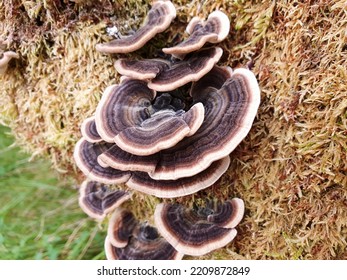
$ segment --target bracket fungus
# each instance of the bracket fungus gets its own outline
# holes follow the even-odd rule
[[[135,190],[152,195],[163,198],[171,198],[180,197],[195,193],[212,185],[226,172],[229,166],[230,162],[230,157],[228,156],[214,162],[207,168],[198,174],[193,176],[185,177],[174,180],[155,180],[150,177],[147,173],[141,172],[134,172],[127,183],[126,183],[131,189]]]
[[[134,60],[120,59],[115,62],[115,67],[118,73],[128,76],[135,79],[145,80],[149,80],[148,85],[149,88],[157,91],[164,92],[172,91],[190,82],[197,81],[210,71],[213,67],[220,59],[223,53],[222,49],[218,47],[212,47],[195,52],[184,60],[173,62],[158,59]]]
[[[158,153],[152,155],[146,156],[140,156],[134,155],[125,151],[120,148],[115,144],[107,150],[100,154],[97,159],[98,162],[103,162],[107,166],[120,170],[125,171],[133,171],[150,172],[154,170],[158,159]]]
[[[195,53],[185,60],[174,63],[171,68],[165,69],[161,72],[153,79],[148,83],[148,87],[155,90],[160,91],[171,91],[186,84],[190,82],[197,81],[211,70],[215,64],[219,61],[223,53],[222,49],[218,47],[214,47],[212,48],[208,48]]]
[[[211,86],[201,90],[200,81],[196,82],[190,91],[194,104],[190,110],[184,114],[182,118],[172,118],[179,124],[191,112],[196,112],[198,123],[193,122],[193,134],[191,129],[184,136],[171,129],[177,127],[170,122],[170,130],[167,125],[160,127],[161,122],[156,117],[152,123],[157,130],[147,130],[148,133],[138,133],[139,138],[134,137],[134,132],[146,132],[143,123],[139,130],[134,130],[127,136],[123,133],[123,139],[133,144],[127,147],[117,137],[117,132],[146,118],[150,110],[154,110],[149,100],[154,100],[155,92],[147,88],[144,81],[127,79],[119,86],[115,86],[105,92],[96,112],[96,127],[102,139],[116,143],[117,148],[110,143],[102,142],[91,150],[91,145],[80,141],[76,146],[76,161],[84,173],[94,175],[101,172],[98,159],[99,155],[102,163],[125,171],[129,164],[121,166],[116,162],[124,162],[124,158],[131,159],[138,171],[146,171],[153,180],[175,180],[186,177],[191,177],[205,170],[214,162],[229,155],[248,133],[256,114],[260,101],[260,91],[253,73],[246,69],[237,69],[231,73],[227,70],[216,67],[211,71],[201,81],[204,85],[210,79],[212,85],[221,86],[221,77],[214,72],[223,72],[225,77],[230,76],[219,89]],[[81,157],[80,150],[84,154],[89,153],[94,149],[95,156],[88,155],[91,165],[87,167],[88,163],[81,164],[83,158],[87,160],[85,156]],[[112,172],[112,168],[107,166],[107,172],[111,172],[113,177],[121,174]],[[116,106],[118,99],[126,105]],[[129,94],[119,94],[120,89]],[[201,108],[198,104],[203,104],[204,110],[195,108]],[[173,112],[169,110],[163,110],[165,116],[168,111]],[[191,123],[187,117],[185,124]],[[218,76],[217,82],[211,81]],[[168,141],[163,143],[159,141],[163,139]],[[120,182],[128,181],[128,177]],[[161,117],[156,111],[155,115]],[[124,90],[129,85],[130,89]],[[164,127],[168,128],[162,132]],[[146,169],[141,169],[146,165]]]
[[[124,209],[118,208],[112,215],[108,228],[108,234],[105,240],[105,249],[107,260],[171,260],[169,259],[176,260],[182,259],[183,255],[177,251],[163,238],[159,235],[157,229],[144,222],[145,223],[139,223],[134,217],[132,213]]]
[[[233,240],[237,233],[235,226],[240,222],[244,212],[244,205],[241,199],[235,198],[230,202],[219,204],[217,209],[211,208],[200,209],[196,210],[192,209],[188,209],[179,204],[169,204],[161,203],[156,206],[154,217],[155,223],[160,233],[175,249],[183,254],[198,256],[206,254],[214,250],[225,246]],[[229,221],[227,223],[219,222],[221,220]],[[216,214],[212,214],[216,211]]]
[[[197,174],[206,169],[213,162],[229,155],[248,133],[255,117],[260,101],[260,91],[255,77],[253,73],[246,69],[236,69],[224,83],[220,89],[208,87],[203,92],[191,92],[194,103],[203,103],[205,110],[205,116],[204,121],[196,133],[189,137],[184,138],[175,146],[160,152],[160,160],[156,167],[155,171],[148,173],[152,178],[158,180],[174,180],[179,178],[192,176]]]
[[[118,248],[122,248],[128,245],[130,236],[131,237],[134,230],[138,223],[135,218],[133,214],[125,209],[121,208],[117,208],[112,214],[108,224],[108,228],[107,233],[109,240],[112,244],[114,246]]]
[[[103,140],[100,136],[97,130],[95,121],[95,117],[93,116],[94,117],[90,117],[84,120],[81,126],[81,133],[82,135],[88,142],[93,143],[101,142]]]
[[[203,47],[207,42],[212,43],[217,43],[222,41],[226,38],[229,33],[230,27],[230,22],[228,16],[224,13],[220,11],[214,11],[209,15],[207,20],[204,21],[197,17],[195,17],[191,20],[187,26],[186,31],[190,36],[185,40],[177,45],[169,48],[163,48],[163,52],[180,58],[186,54],[197,50]]]
[[[197,129],[201,126],[204,118],[204,108],[201,103],[197,103],[186,112],[174,106],[176,102],[171,102],[173,98],[169,95],[156,96],[156,92],[147,87],[146,82],[128,78],[123,80],[119,85],[109,87],[104,93],[100,102],[97,107],[95,120],[96,124],[96,128],[102,139],[107,142],[114,143],[123,150],[136,155],[144,156],[153,154],[161,150],[169,148],[175,145],[185,137],[194,134]],[[155,98],[157,102],[152,104]]]
[[[82,137],[76,144],[74,152],[74,159],[76,164],[79,168],[87,177],[90,180],[106,184],[118,184],[123,183],[131,177],[130,172],[122,171],[115,169],[106,166],[98,160],[98,156],[111,147],[112,144],[107,143],[103,142],[99,143],[90,143]]]
[[[219,43],[229,35],[230,23],[228,16],[219,10],[211,13],[205,21],[197,17],[192,19],[185,30],[190,36],[177,45],[169,48],[162,48],[163,52],[173,57],[167,59],[157,58],[139,60],[120,58],[114,64],[116,71],[121,75],[120,82],[106,88],[93,116],[88,118],[82,123],[81,130],[82,137],[75,146],[74,157],[76,164],[88,179],[105,184],[124,184],[130,189],[161,198],[175,198],[193,194],[214,184],[229,169],[230,155],[249,132],[260,104],[260,90],[255,76],[250,70],[241,68],[233,70],[229,67],[217,65],[223,54],[222,48],[217,46],[200,49],[207,43]],[[113,213],[109,222],[108,232],[105,242],[106,255],[108,259],[181,259],[184,254],[196,256],[204,254],[226,245],[233,240],[237,233],[235,228],[240,222],[244,214],[244,204],[241,199],[235,198],[222,203],[207,203],[205,208],[195,209],[187,209],[178,204],[158,204],[153,217],[158,230],[146,223],[139,223],[130,211],[118,207],[112,208]],[[126,53],[139,49],[157,33],[167,28],[176,15],[175,7],[170,1],[161,0],[155,1],[143,25],[133,35],[95,46],[99,52]],[[104,197],[101,189],[101,199],[95,204],[100,208]]]
[[[123,202],[130,199],[130,194],[122,190],[115,190],[111,189],[105,185],[97,182],[85,180],[81,185],[79,191],[79,204],[82,210],[88,215],[93,218],[101,220],[105,218],[107,214],[112,212],[116,208],[120,206]]]
[[[155,78],[157,75],[170,67],[170,61],[163,59],[148,59],[138,60],[121,58],[117,60],[114,64],[116,71],[120,74],[124,76],[130,77],[134,79],[145,80],[149,80]]]
[[[156,157],[144,157],[134,156],[121,150],[115,145],[103,142],[99,143],[90,143],[83,138],[77,144],[74,153],[76,164],[85,175],[91,180],[96,180],[105,184],[119,184],[124,183],[130,188],[141,192],[159,197],[171,198],[189,195],[212,185],[226,172],[230,162],[229,156],[214,162],[207,168],[200,173],[194,176],[185,177],[174,180],[156,180],[151,178],[148,173],[139,171],[124,171],[107,166],[115,163],[108,161],[109,157],[104,155],[111,151],[112,156],[118,155],[117,163],[121,165],[123,161],[123,167],[129,166],[129,169],[139,169],[154,168]],[[124,159],[122,159],[119,155],[124,155]]]
[[[196,64],[198,69],[207,67],[201,65],[209,64],[208,73],[193,79],[188,98],[183,95],[175,96],[175,91],[169,91],[159,94],[149,86],[157,79],[176,66],[156,60],[147,60],[136,62],[124,61],[117,63],[129,72],[135,73],[140,69],[146,69],[145,64],[150,63],[156,70],[152,73],[155,78],[141,80],[134,77],[122,76],[120,84],[109,86],[105,91],[96,109],[95,116],[85,120],[81,129],[83,137],[76,145],[74,156],[78,166],[89,179],[105,183],[126,183],[130,188],[160,197],[176,197],[191,194],[212,185],[228,169],[229,155],[248,133],[255,117],[260,101],[260,90],[254,74],[249,70],[240,68],[233,71],[228,67],[215,66],[223,50],[215,47],[196,52],[178,63],[178,67]],[[218,54],[211,64],[205,62]],[[199,61],[199,54],[206,58]],[[181,69],[181,73],[187,73]]]
[[[159,1],[155,1],[147,16],[143,24],[134,34],[117,39],[110,42],[96,45],[96,50],[107,53],[127,53],[135,51],[139,49],[145,45],[149,40],[153,38],[156,34],[161,32],[168,28],[172,21],[176,16],[176,10],[174,6],[171,1]]]

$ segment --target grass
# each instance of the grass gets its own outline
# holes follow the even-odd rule
[[[104,259],[103,245],[104,235],[96,223],[87,217],[80,209],[77,202],[76,190],[71,187],[68,182],[61,183],[51,169],[48,163],[41,160],[30,161],[28,156],[13,145],[13,139],[9,134],[9,129],[0,125],[0,255],[0,259],[9,259],[13,260],[30,259]]]

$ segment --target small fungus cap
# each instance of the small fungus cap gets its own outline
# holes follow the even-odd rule
[[[171,67],[167,68],[162,71],[153,79],[148,83],[148,87],[154,90],[163,92],[164,91],[171,91],[176,89],[190,82],[197,81],[210,71],[214,66],[220,59],[224,51],[219,47],[214,47],[212,48],[205,49],[192,54],[190,57],[172,64]]]
[[[96,128],[103,140],[110,143],[115,143],[114,139],[117,134],[127,128],[136,125],[136,121],[147,118],[148,114],[146,108],[150,105],[150,101],[154,99],[157,93],[148,88],[146,82],[138,80],[126,78],[123,78],[119,85],[112,85],[106,88],[96,109],[95,116]]]
[[[130,172],[117,170],[110,167],[105,167],[105,165],[101,165],[98,160],[98,156],[110,148],[113,145],[108,143],[103,142],[97,143],[91,143],[87,141],[82,137],[76,144],[74,152],[74,159],[77,166],[87,177],[89,180],[98,182],[106,184],[117,184],[126,182],[130,176]]]
[[[140,60],[124,59],[117,59],[114,65],[117,72],[122,75],[136,79],[143,80],[149,80],[154,78],[161,72],[170,67],[170,62],[166,60],[162,59],[148,59]]]
[[[99,133],[98,133],[95,121],[95,117],[93,116],[84,120],[81,126],[81,133],[82,135],[88,142],[93,143],[101,142],[103,139],[101,138]]]
[[[153,5],[148,14],[142,26],[132,35],[123,37],[104,44],[97,44],[96,49],[101,52],[110,53],[127,53],[135,51],[142,47],[151,39],[157,34],[167,29],[172,21],[176,16],[176,10],[174,6],[171,1],[156,1]]]
[[[176,250],[166,240],[162,238],[154,240],[145,240],[145,241],[134,238],[136,237],[131,237],[129,245],[123,248],[118,248],[112,245],[109,239],[108,235],[105,240],[105,252],[107,260],[181,260],[184,255]]]
[[[128,245],[129,240],[132,235],[134,230],[138,223],[133,214],[129,211],[123,208],[118,208],[113,212],[109,221],[107,233],[110,243],[114,246],[118,248],[123,248]]]
[[[105,218],[107,214],[111,212],[116,208],[120,206],[123,202],[130,199],[130,194],[122,190],[113,190],[103,184],[97,183],[99,182],[85,180],[82,184],[79,189],[79,204],[82,210],[89,216],[96,219],[101,220]]]
[[[208,42],[212,43],[216,43],[220,42],[226,38],[229,33],[230,29],[230,23],[229,19],[227,15],[220,11],[214,11],[209,15],[207,20],[203,21],[195,17],[191,21],[188,25],[186,29],[187,33],[191,35],[188,38],[177,45],[169,48],[163,48],[163,52],[169,54],[173,55],[180,58],[186,54],[197,50],[203,47],[204,44]]]
[[[159,155],[160,154],[156,153],[152,155],[144,156],[137,156],[127,152],[118,147],[116,144],[115,144],[98,156],[98,162],[104,162],[106,167],[108,166],[119,170],[126,171],[133,171],[150,172],[154,171],[156,166],[159,159]]]
[[[198,256],[206,254],[214,250],[225,246],[235,238],[237,231],[233,228],[225,228],[208,221],[206,215],[201,215],[199,212],[192,209],[188,209],[179,204],[169,204],[161,203],[156,206],[154,217],[155,223],[160,233],[175,249],[183,254]]]
[[[185,30],[187,34],[191,35],[194,31],[196,29],[202,28],[203,24],[204,24],[204,20],[197,16],[192,18],[186,27],[186,30]]]

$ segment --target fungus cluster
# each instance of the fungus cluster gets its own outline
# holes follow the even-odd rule
[[[244,212],[244,204],[241,199],[235,198],[223,203],[219,201],[209,201],[205,207],[201,207],[194,209],[188,209],[181,205],[177,204],[162,203],[157,205],[154,216],[154,220],[156,228],[151,226],[146,222],[139,223],[130,211],[119,207],[113,213],[109,221],[107,236],[105,240],[105,250],[107,258],[112,260],[119,259],[182,259],[184,255],[198,256],[203,255],[224,246],[234,239],[237,233],[235,228],[242,219]]]
[[[105,251],[107,259],[111,260],[122,259],[136,259],[177,260],[182,259],[183,254],[176,250],[167,240],[160,236],[156,228],[151,226],[146,222],[139,223],[130,211],[122,208],[117,208],[112,215],[109,222],[107,236],[105,240]]]
[[[241,221],[244,207],[241,199],[235,199],[209,211],[218,214],[207,215],[186,210],[180,205],[171,206],[163,204],[158,205],[155,214],[155,219],[161,238],[156,229],[148,225],[137,224],[129,211],[117,209],[121,202],[129,198],[129,194],[119,191],[108,191],[104,184],[124,184],[130,189],[161,198],[173,198],[190,195],[214,184],[228,169],[230,161],[229,155],[248,133],[255,117],[260,101],[260,92],[256,78],[249,69],[233,69],[217,65],[224,51],[218,46],[206,46],[206,43],[213,44],[224,40],[229,33],[230,23],[228,17],[220,11],[215,11],[205,20],[193,18],[187,26],[188,38],[177,45],[161,50],[168,55],[167,59],[150,59],[136,60],[121,58],[115,62],[116,71],[122,75],[119,84],[109,86],[104,92],[93,116],[86,119],[81,126],[82,138],[77,142],[74,153],[75,162],[88,179],[89,191],[85,191],[83,186],[80,192],[80,204],[87,214],[101,218],[116,209],[110,221],[113,233],[120,230],[120,225],[128,223],[129,228],[115,234],[123,237],[123,242],[118,242],[109,231],[105,246],[107,257],[112,259],[135,258],[160,258],[155,254],[150,253],[154,246],[163,247],[167,258],[181,258],[183,254],[200,255],[225,245],[233,239],[236,234],[235,226]],[[135,51],[143,46],[156,34],[165,30],[176,16],[175,6],[169,1],[155,1],[143,25],[134,34],[114,40],[108,43],[96,45],[98,51],[109,53],[123,53]],[[149,249],[145,252],[134,252],[134,248],[139,246]],[[232,208],[231,218],[223,214]],[[185,232],[174,232],[183,226]],[[228,224],[228,218],[235,220]],[[112,207],[109,202],[115,203]]]

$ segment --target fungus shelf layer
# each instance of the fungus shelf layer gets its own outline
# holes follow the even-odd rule
[[[81,185],[79,191],[79,204],[82,210],[88,215],[93,218],[100,220],[104,219],[108,213],[110,213],[124,202],[130,199],[130,194],[125,191],[116,189],[111,189],[106,185],[92,181],[85,180]]]
[[[104,184],[125,184],[129,189],[162,198],[175,198],[190,195],[207,188],[216,183],[228,169],[230,162],[230,154],[246,136],[251,128],[260,103],[260,90],[254,74],[249,70],[241,68],[233,70],[229,67],[217,65],[223,54],[222,48],[207,43],[215,44],[225,39],[229,35],[230,23],[228,16],[220,11],[213,11],[206,20],[194,17],[185,29],[190,36],[174,47],[161,49],[166,55],[160,57],[139,59],[120,58],[114,64],[116,71],[121,75],[120,82],[106,88],[93,116],[86,119],[81,126],[82,137],[76,144],[74,156],[77,165],[88,179]],[[157,228],[138,222],[130,211],[113,205],[105,245],[107,259],[181,259],[184,254],[197,256],[205,254],[226,245],[234,239],[237,233],[235,228],[244,216],[244,204],[241,199],[235,198],[222,203],[210,204],[198,210],[188,209],[182,205],[161,203],[156,206],[154,217]],[[97,45],[97,51],[116,53],[127,53],[139,49],[157,33],[166,29],[176,15],[175,6],[169,1],[154,1],[144,23],[133,35]],[[110,213],[111,207],[102,206],[106,197],[105,188],[92,190],[89,195],[84,192],[82,208],[89,204],[101,218]],[[114,192],[108,195],[127,198],[130,194]]]
[[[188,38],[177,45],[169,48],[163,48],[163,52],[181,58],[187,54],[200,49],[207,43],[217,43],[222,41],[226,38],[229,33],[230,27],[230,22],[228,16],[224,13],[220,11],[214,11],[209,15],[207,20],[205,21],[197,17],[194,17],[187,26],[186,31],[190,36]]]
[[[174,260],[182,259],[183,254],[179,252],[162,237],[158,233],[157,229],[145,222],[141,223],[136,220],[131,212],[122,208],[118,208],[112,215],[108,227],[108,234],[105,240],[105,250],[107,259],[112,260],[129,260],[133,259],[142,260],[161,260],[176,259]]]
[[[157,205],[154,216],[155,223],[160,233],[175,249],[183,254],[198,256],[206,254],[216,249],[223,247],[232,241],[235,237],[237,233],[235,227],[242,219],[244,212],[244,204],[241,199],[235,198],[223,204],[219,203],[217,209],[212,208],[193,210],[178,204],[168,204],[162,203]],[[229,221],[226,224],[216,221],[217,219],[210,217],[216,217],[220,220]],[[213,216],[214,211],[218,212]]]
[[[163,31],[168,28],[172,21],[176,16],[176,10],[174,5],[169,1],[156,1],[148,13],[143,25],[132,35],[126,36],[121,37],[120,39],[116,39],[110,42],[101,44],[97,44],[96,49],[101,52],[110,53],[127,53],[135,51],[142,47],[151,39],[157,34]]]

